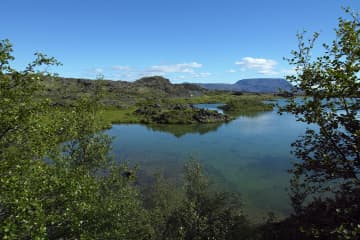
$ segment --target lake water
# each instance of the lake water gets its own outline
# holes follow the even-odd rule
[[[218,112],[224,114],[223,110],[218,107],[224,106],[224,104],[218,104],[214,103],[216,104],[194,104],[195,107],[200,108],[211,110],[217,111]]]
[[[224,190],[241,192],[245,213],[254,221],[261,221],[270,210],[281,217],[291,213],[291,208],[286,188],[289,183],[289,175],[287,171],[291,166],[291,162],[295,160],[290,153],[290,145],[297,137],[305,132],[306,125],[296,121],[292,115],[277,115],[276,110],[271,112],[264,112],[252,117],[242,116],[228,123],[197,125],[154,125],[126,124],[114,125],[107,133],[115,138],[113,143],[114,153],[117,159],[139,164],[141,169],[148,174],[161,169],[168,178],[179,178],[185,162],[191,158],[199,160],[213,183]]]

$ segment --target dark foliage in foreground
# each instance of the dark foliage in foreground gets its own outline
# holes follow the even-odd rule
[[[292,218],[297,225],[298,229],[311,239],[358,239],[360,235],[360,123],[359,115],[360,103],[360,82],[359,78],[360,64],[360,22],[359,15],[347,9],[351,20],[339,19],[339,25],[336,31],[337,38],[329,45],[324,44],[325,53],[316,59],[312,60],[311,53],[318,34],[314,34],[313,38],[306,42],[303,35],[299,35],[299,50],[293,52],[293,58],[289,59],[290,64],[295,65],[298,75],[288,77],[305,95],[303,101],[299,102],[293,99],[281,110],[294,114],[298,121],[314,124],[318,129],[308,129],[305,134],[293,144],[293,152],[301,161],[297,162],[292,170],[293,176],[291,183],[291,200],[296,214]]]
[[[176,194],[173,187],[165,182],[161,177],[157,178],[152,196],[150,199],[150,204],[152,211],[160,222],[155,226],[156,232],[156,239],[252,239],[253,229],[243,214],[241,206],[241,202],[237,194],[216,192],[212,191],[205,176],[202,171],[198,162],[194,161],[190,161],[185,165],[184,174],[184,184],[182,190]]]

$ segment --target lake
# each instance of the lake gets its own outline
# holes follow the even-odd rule
[[[122,161],[128,161],[132,164],[138,163],[144,174],[150,174],[161,169],[167,177],[176,179],[180,176],[185,162],[191,158],[200,161],[212,183],[224,190],[241,192],[245,213],[252,220],[256,222],[261,221],[271,211],[281,217],[291,214],[291,208],[287,190],[290,176],[287,172],[295,158],[290,154],[290,145],[300,135],[304,133],[307,125],[295,121],[294,116],[287,114],[279,115],[275,111],[263,112],[251,117],[242,116],[228,123],[216,124],[188,125],[161,125],[115,124],[110,130],[106,131],[109,135],[114,136],[113,149],[116,158]]]

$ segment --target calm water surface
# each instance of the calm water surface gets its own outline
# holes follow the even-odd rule
[[[285,114],[281,116],[274,111],[261,113],[251,117],[240,117],[228,123],[201,125],[154,125],[148,126],[136,124],[128,124],[114,125],[107,133],[115,138],[113,143],[114,153],[117,159],[137,163],[149,173],[162,169],[166,176],[176,178],[181,174],[183,164],[191,157],[199,160],[215,185],[225,190],[238,191],[242,194],[245,212],[253,221],[260,221],[270,211],[274,212],[280,216],[285,216],[290,213],[291,209],[286,188],[288,187],[289,177],[287,171],[291,166],[291,162],[295,160],[290,153],[290,144],[300,135],[304,133],[306,125],[295,121],[294,116]]]
[[[223,104],[216,103],[214,104],[194,104],[195,107],[200,108],[211,110],[214,110],[218,112],[223,114],[224,113],[222,109],[218,108],[225,105]]]

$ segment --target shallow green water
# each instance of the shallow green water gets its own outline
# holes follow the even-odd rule
[[[306,125],[295,121],[294,117],[286,114],[281,116],[274,112],[261,113],[252,117],[240,117],[230,123],[202,125],[157,125],[147,126],[136,124],[130,124],[114,125],[107,133],[115,137],[113,145],[115,157],[123,161],[129,161],[133,163],[139,163],[142,169],[149,173],[161,168],[168,177],[177,177],[181,174],[183,163],[191,157],[200,161],[214,184],[226,190],[239,191],[242,195],[246,215],[255,221],[260,221],[270,211],[274,212],[280,216],[287,216],[291,211],[287,191],[289,176],[287,171],[291,166],[291,161],[295,160],[290,153],[290,144],[305,131]]]

